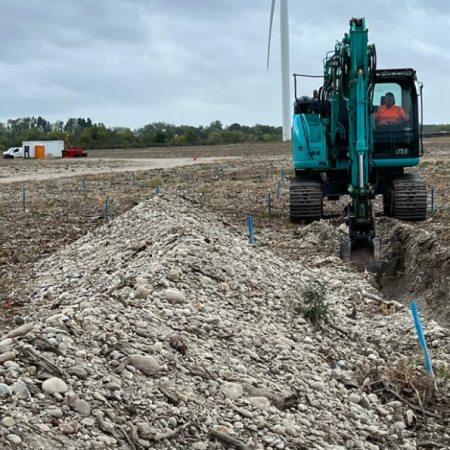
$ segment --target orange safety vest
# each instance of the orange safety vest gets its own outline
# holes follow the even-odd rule
[[[379,111],[373,114],[378,123],[382,125],[386,125],[400,122],[401,119],[407,117],[407,115],[403,108],[394,105],[389,108],[385,105],[381,105]]]

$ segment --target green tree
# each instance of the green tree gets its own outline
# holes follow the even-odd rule
[[[199,134],[197,130],[195,128],[191,127],[186,133],[185,136],[186,142],[191,145],[194,145],[198,143],[199,139]]]
[[[208,137],[208,142],[211,144],[215,145],[222,144],[223,142],[221,133],[214,131],[216,132],[211,132]]]

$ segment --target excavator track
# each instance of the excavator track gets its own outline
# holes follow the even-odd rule
[[[290,190],[290,219],[294,222],[320,220],[323,212],[323,196],[321,183],[319,181],[296,177],[291,181]]]
[[[416,174],[404,174],[403,176],[394,178],[392,181],[393,188],[392,195],[393,199],[392,206],[392,216],[400,220],[407,221],[422,221],[426,219],[427,213],[427,189],[426,184],[420,176]]]

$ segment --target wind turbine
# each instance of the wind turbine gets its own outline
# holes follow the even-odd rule
[[[282,94],[282,112],[283,134],[283,141],[291,141],[291,107],[290,84],[289,44],[289,25],[288,0],[280,0],[280,18],[281,64]],[[272,0],[269,34],[267,62],[267,71],[269,68],[270,49],[271,41],[272,27],[276,0]]]

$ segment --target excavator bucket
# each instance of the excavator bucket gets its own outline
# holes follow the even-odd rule
[[[343,261],[355,265],[358,271],[366,271],[376,274],[380,274],[381,270],[381,243],[380,238],[374,238],[370,245],[354,245],[349,237],[345,236],[343,239],[341,245],[341,257]]]

